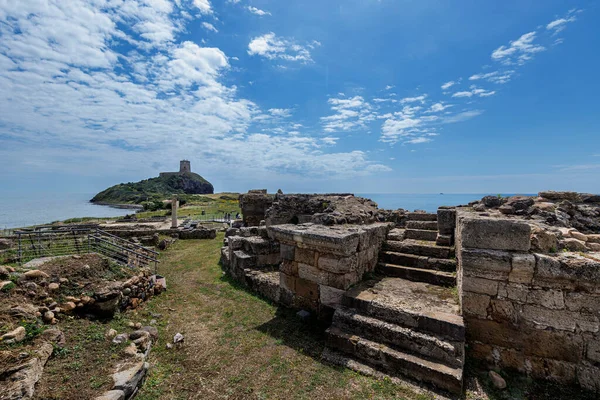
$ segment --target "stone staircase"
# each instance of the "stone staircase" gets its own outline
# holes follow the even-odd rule
[[[453,247],[436,245],[437,231],[437,214],[409,213],[406,229],[394,229],[389,232],[379,258],[378,271],[383,275],[363,282],[347,291],[343,296],[342,305],[334,313],[332,324],[326,331],[327,347],[323,353],[324,359],[370,375],[380,375],[403,376],[413,380],[425,383],[454,394],[462,392],[465,330],[454,289],[456,264]]]

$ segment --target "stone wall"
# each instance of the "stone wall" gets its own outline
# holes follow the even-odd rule
[[[296,225],[288,224],[269,227],[269,234],[280,243],[282,262],[280,268],[280,302],[288,306],[315,311],[322,315],[337,307],[340,303],[343,293],[351,286],[361,281],[365,273],[372,272],[376,266],[379,251],[390,227],[387,222],[367,225],[326,226],[313,224],[304,224]]]
[[[261,190],[251,190],[247,193],[240,195],[239,200],[239,204],[242,211],[243,221],[246,226],[258,226],[265,217],[266,211],[272,204],[276,195],[271,194],[267,194],[267,189]]]
[[[531,252],[532,226],[521,220],[489,217],[487,213],[478,213],[459,209],[457,217],[456,241],[458,262],[458,282],[462,312],[466,323],[468,345],[471,356],[483,360],[491,366],[515,369],[536,378],[543,378],[565,383],[577,383],[588,389],[600,391],[600,253],[574,253],[544,254]]]

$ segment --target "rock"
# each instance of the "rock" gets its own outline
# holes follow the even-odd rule
[[[54,328],[50,329],[47,329],[39,336],[43,339],[54,343],[60,348],[64,347],[66,343],[66,339],[64,333],[58,329]]]
[[[133,342],[140,350],[144,352],[148,350],[151,341],[149,335],[145,336],[143,336],[133,340]]]
[[[12,318],[20,320],[35,320],[36,316],[37,308],[31,304],[22,304],[22,305],[14,307],[8,310],[8,313]]]
[[[132,343],[131,344],[124,348],[122,351],[123,354],[129,357],[132,357],[136,355],[137,353],[137,349],[136,344]]]
[[[569,251],[577,252],[581,252],[586,250],[586,247],[585,242],[578,240],[574,238],[567,238],[560,241],[562,248],[566,249]]]
[[[586,247],[591,251],[596,252],[600,252],[600,244],[598,243],[586,243]]]
[[[150,336],[149,332],[142,330],[137,330],[129,334],[129,338],[132,340],[135,340],[142,337],[148,337]]]
[[[48,311],[43,314],[43,318],[44,322],[49,323],[55,318],[55,316],[54,312],[50,311]]]
[[[59,289],[60,285],[57,283],[50,283],[48,286],[48,290],[51,291],[55,291]]]
[[[125,393],[121,390],[111,390],[106,392],[105,392],[100,396],[97,397],[93,400],[124,400],[125,398]]]
[[[515,213],[515,209],[511,206],[507,204],[505,204],[499,207],[499,211],[503,214],[507,215],[511,215]]]
[[[148,332],[153,340],[156,341],[158,338],[158,330],[156,327],[152,326],[145,326],[140,329],[147,332]]]
[[[591,235],[587,235],[588,241],[589,242],[596,243],[600,244],[600,234],[589,234]]]
[[[16,285],[11,281],[3,281],[1,282],[0,283],[0,291],[7,291]]]
[[[25,289],[34,291],[37,290],[38,285],[36,283],[32,282],[27,282],[23,284],[23,286]]]
[[[556,235],[542,228],[536,226],[532,226],[531,241],[532,250],[546,253],[549,252],[553,252],[557,251],[558,247],[558,239]]]
[[[105,338],[111,340],[116,337],[116,336],[118,332],[114,329],[110,328],[112,329],[107,330],[107,332],[105,334]]]
[[[4,266],[0,266],[0,279],[8,279],[10,274],[10,271]]]
[[[133,322],[129,322],[128,321],[127,326],[131,328],[135,328],[135,323]]]
[[[142,360],[132,366],[128,364],[121,365],[112,376],[114,384],[112,389],[118,390],[122,390],[127,398],[132,395],[143,381],[149,366],[150,365]]]
[[[581,193],[580,195],[582,202],[587,203],[600,203],[600,195],[594,194]]]
[[[547,191],[539,192],[538,196],[547,199],[556,201],[565,200],[576,202],[580,202],[582,199],[579,193],[573,192]]]
[[[28,279],[36,279],[45,278],[43,279],[49,278],[49,275],[42,271],[35,269],[37,270],[31,270],[24,273],[24,276]]]
[[[24,340],[26,336],[26,330],[24,327],[20,326],[18,327],[12,331],[5,334],[0,337],[0,342],[5,342],[12,339],[13,343],[20,342]]]
[[[52,344],[48,343],[43,343],[32,355],[27,361],[8,370],[3,372],[2,377],[2,390],[0,395],[2,399],[29,399],[33,398],[35,385],[42,375],[43,368],[54,349]]]
[[[184,336],[180,333],[176,333],[178,334],[175,334],[173,339],[173,343],[182,343],[184,340]]]
[[[136,329],[140,329],[142,326],[143,325],[139,322],[138,322],[134,324],[134,328]]]
[[[478,212],[481,212],[486,211],[486,206],[483,204],[477,204],[473,206],[473,209]]]
[[[59,278],[59,282],[62,284],[65,284],[69,282],[69,279],[67,278]]]
[[[173,348],[173,344],[169,343],[167,343],[166,346],[167,349],[171,349]]]
[[[573,230],[570,231],[570,235],[571,237],[584,242],[587,242],[588,239],[586,235],[581,233],[578,231],[573,229]]]
[[[123,292],[122,290],[123,295],[127,296],[128,295],[131,293],[131,289],[127,287],[128,288],[123,289]]]
[[[81,259],[81,256],[79,255],[73,255],[72,258],[75,259]]]
[[[156,319],[152,319],[149,323],[151,325],[156,325],[157,323]]]
[[[12,243],[9,239],[1,238],[0,239],[0,250],[3,250],[8,249],[12,247]]]
[[[486,196],[482,198],[481,202],[487,207],[497,207],[501,206],[504,202],[502,197],[496,196]]]
[[[113,338],[112,342],[116,344],[120,344],[125,342],[129,339],[129,335],[126,333],[122,333],[117,335]]]
[[[309,319],[311,315],[311,313],[305,310],[301,310],[296,313],[296,315],[303,321],[305,321]]]
[[[499,374],[494,371],[489,371],[489,377],[493,384],[495,388],[499,389],[501,390],[506,388],[506,382]]]
[[[76,304],[70,300],[62,305],[62,310],[67,313],[70,312],[76,308]]]

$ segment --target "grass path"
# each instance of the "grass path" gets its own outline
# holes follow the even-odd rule
[[[167,277],[168,291],[148,302],[145,310],[163,315],[158,321],[160,338],[150,355],[151,368],[148,378],[137,398],[141,400],[160,399],[390,399],[421,399],[428,398],[385,380],[375,380],[344,369],[323,364],[318,360],[324,344],[320,331],[300,322],[292,311],[280,308],[240,288],[223,275],[218,264],[220,244],[223,238],[221,233],[215,240],[179,241],[162,254],[159,273]],[[181,348],[166,349],[166,344],[178,331],[185,336],[185,343]]]

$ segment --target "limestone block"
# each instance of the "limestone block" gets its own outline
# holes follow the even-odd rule
[[[511,270],[511,264],[512,254],[507,252],[493,250],[463,249],[460,255],[462,270],[464,275],[489,279],[494,280],[506,280]]]
[[[319,285],[319,300],[321,304],[334,308],[338,308],[342,303],[343,296],[346,291],[338,289],[328,286],[324,285]]]
[[[315,282],[300,278],[296,278],[295,293],[300,296],[311,301],[319,301],[319,285]]]
[[[519,283],[530,284],[533,278],[535,267],[536,262],[535,258],[532,254],[522,253],[515,253],[512,257],[512,267],[511,271],[509,275],[509,282]]]
[[[282,260],[288,260],[293,261],[295,258],[295,246],[290,245],[286,244],[280,244],[280,252]]]
[[[454,235],[454,230],[456,226],[456,209],[443,209],[439,208],[437,212],[438,230],[440,234],[445,235]]]
[[[460,239],[463,247],[468,248],[519,251],[529,251],[531,245],[530,240],[531,227],[526,223],[514,220],[466,216],[458,220]]]
[[[577,252],[581,252],[586,250],[586,246],[585,242],[574,238],[567,238],[560,241],[559,244],[561,247],[569,251]]]
[[[488,312],[487,310],[490,304],[490,296],[487,295],[468,292],[464,291],[462,298],[462,310],[463,314],[468,315],[476,316],[482,318],[487,318]]]
[[[567,292],[564,296],[566,306],[568,310],[573,311],[582,311],[595,314],[600,316],[600,295],[595,295],[583,292]]]
[[[579,366],[577,370],[577,378],[580,385],[585,388],[592,391],[600,392],[600,368],[589,366]]]
[[[326,284],[335,288],[345,290],[349,289],[353,285],[360,281],[361,278],[356,271],[354,271],[342,275],[334,274],[328,274],[328,278]]]
[[[296,248],[295,256],[295,260],[298,262],[314,266],[316,266],[316,254],[318,257],[318,254],[313,250],[297,247],[299,248]]]
[[[482,294],[486,294],[492,296],[496,296],[498,293],[498,281],[490,280],[481,278],[471,277],[463,277],[462,284],[462,290],[475,293]]]
[[[318,268],[322,270],[337,274],[343,274],[357,269],[358,262],[357,255],[353,255],[349,257],[339,257],[327,255],[321,255],[318,260]]]
[[[564,299],[562,291],[558,290],[548,289],[542,289],[540,290],[533,290],[529,291],[527,298],[527,303],[535,305],[540,305],[547,308],[554,309],[565,309],[565,304]]]
[[[288,275],[293,276],[298,276],[298,264],[297,262],[284,259],[280,265],[280,271]]]
[[[436,245],[441,246],[451,246],[452,244],[452,235],[438,234],[436,240]]]
[[[570,229],[569,232],[571,237],[578,240],[585,242],[589,241],[588,240],[588,236],[580,232],[575,229]]]
[[[302,263],[298,263],[298,276],[303,279],[319,284],[327,284],[327,278],[328,274],[314,266]]]
[[[588,241],[589,242],[593,243],[597,243],[600,244],[600,234],[589,234],[591,235],[587,235]]]
[[[280,264],[281,260],[281,257],[279,252],[274,252],[276,253],[265,254],[261,254],[256,256],[257,264],[259,266],[269,266],[276,265]]]
[[[499,321],[507,321],[514,324],[517,323],[518,315],[512,302],[506,300],[492,299],[490,304],[491,304],[491,314],[492,319]]]
[[[536,260],[536,272],[534,277],[533,284],[538,286],[547,287],[580,290],[583,288],[594,290],[600,283],[600,262],[596,260],[581,256],[573,255],[557,255],[553,257],[547,255],[535,254]]]
[[[587,342],[586,358],[594,362],[600,363],[600,340],[599,340],[595,338]]]
[[[573,332],[577,329],[582,331],[594,333],[600,331],[600,320],[595,315],[572,312],[564,310],[553,310],[538,306],[530,305],[525,305],[521,316],[535,326],[543,329],[547,327],[551,327],[556,329]]]
[[[296,277],[288,275],[282,272],[280,272],[280,287],[292,293],[294,293],[296,288]]]

